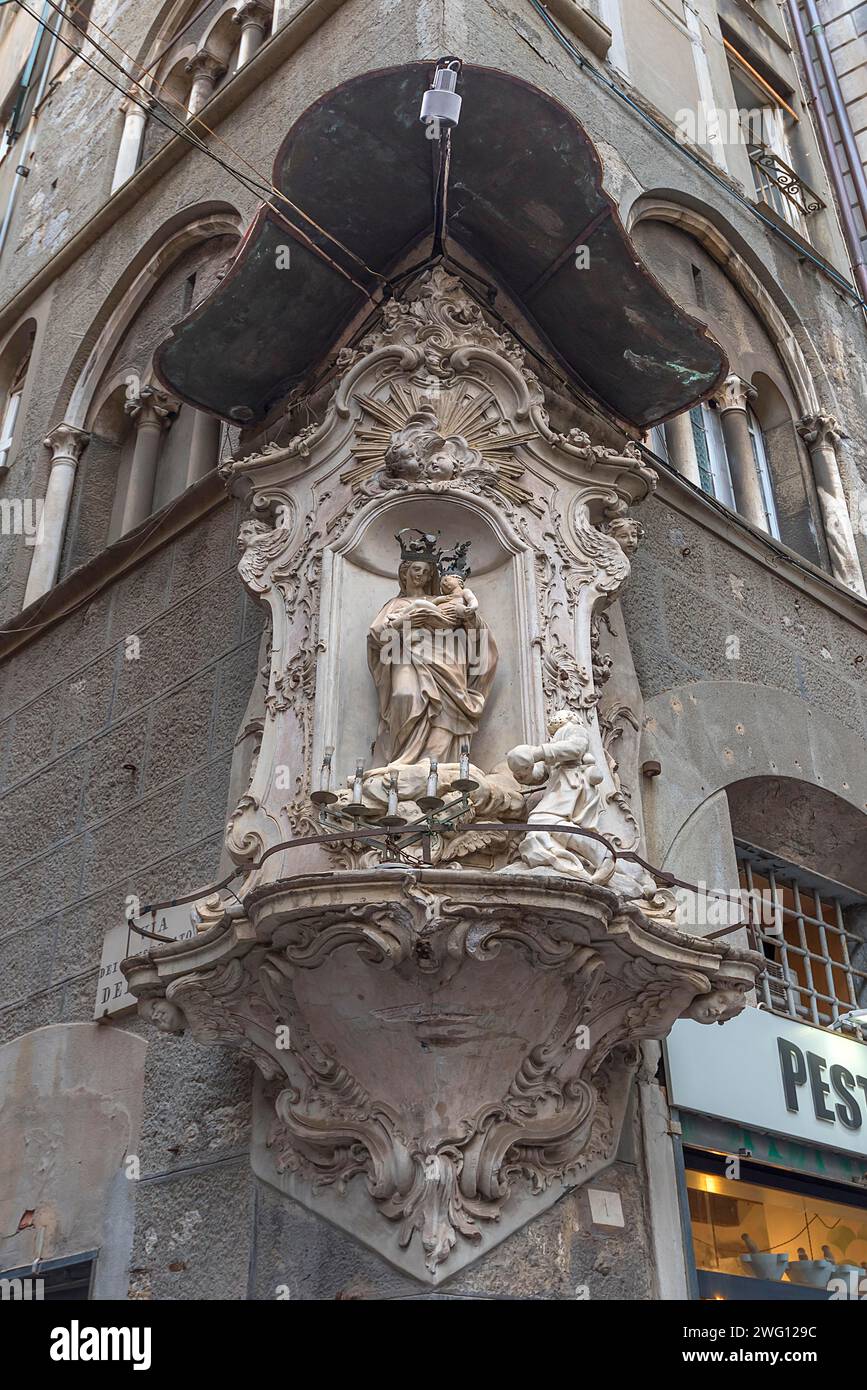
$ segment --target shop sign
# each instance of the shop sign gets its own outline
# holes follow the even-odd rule
[[[722,1025],[705,1025],[689,1020],[679,1020],[665,1043],[671,1104],[679,1108],[867,1158],[867,1045],[828,1030],[788,1020],[755,1008],[750,1008]]]

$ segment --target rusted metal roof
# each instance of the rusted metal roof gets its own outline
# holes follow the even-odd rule
[[[265,205],[259,210],[224,281],[176,327],[155,356],[158,374],[174,395],[224,418],[261,420],[280,397],[310,374],[369,296],[377,297],[389,272],[433,227],[437,143],[427,140],[417,112],[432,70],[426,63],[366,73],[321,97],[293,126],[276,156],[273,183],[312,223],[287,204],[284,213],[301,234]],[[458,260],[463,246],[518,303],[567,373],[621,419],[643,428],[684,410],[710,392],[728,369],[723,352],[700,323],[680,309],[643,265],[602,185],[601,161],[587,135],[569,111],[541,91],[501,71],[464,66],[458,87],[464,99],[460,125],[453,135],[447,201],[449,250]],[[576,267],[576,246],[587,246],[587,269]]]

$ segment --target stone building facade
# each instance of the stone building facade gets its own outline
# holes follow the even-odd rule
[[[37,24],[18,7],[0,19],[4,115],[16,136],[0,163],[0,567],[4,610],[0,639],[0,1105],[0,1270],[61,1276],[80,1260],[92,1298],[320,1300],[432,1297],[642,1300],[698,1297],[740,1257],[696,1253],[709,1228],[699,1152],[765,1151],[736,1140],[747,1114],[680,1104],[667,1036],[699,1024],[740,1071],[735,1028],[760,1013],[856,1051],[830,1064],[867,1076],[856,1012],[867,1005],[867,377],[864,317],[786,11],[766,0],[483,0],[263,0],[58,3]],[[457,575],[498,647],[492,680],[464,671],[459,718],[402,745],[390,713],[401,693],[364,647],[415,543],[432,581]],[[360,835],[359,796],[381,829],[391,783],[371,775],[377,711],[412,818],[433,750],[442,764],[435,799],[462,798],[464,846],[449,825],[405,852]],[[835,1180],[815,1201],[852,1205],[853,1262],[867,1268],[867,1229],[856,1159],[867,1151],[867,1104],[836,1093],[849,1119],[823,1143],[770,1124]],[[699,887],[728,893],[757,882],[777,895],[770,923],[701,917]],[[437,63],[457,56],[463,109],[455,130],[417,120]],[[514,830],[548,814],[577,833]],[[311,802],[325,767],[338,801]]]

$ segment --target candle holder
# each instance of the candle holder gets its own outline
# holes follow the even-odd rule
[[[386,814],[380,818],[378,823],[383,827],[396,829],[405,826],[407,822],[406,818],[399,814],[398,776],[395,772],[391,777],[388,786],[388,801]]]
[[[311,800],[316,807],[321,807],[333,804],[339,799],[331,789],[332,762],[334,747],[327,747],[324,751],[320,774],[320,788],[311,794]]]
[[[346,814],[356,819],[363,819],[370,818],[372,814],[372,808],[363,802],[363,777],[364,771],[363,760],[357,760],[355,775],[353,782],[353,800],[341,808]]]
[[[466,794],[478,788],[480,784],[470,776],[469,745],[462,745],[460,752],[460,776],[452,783],[452,787]]]
[[[442,797],[438,793],[438,760],[431,758],[430,763],[430,769],[428,778],[426,795],[417,798],[417,803],[421,810],[427,813],[433,812],[441,809],[445,803]]]

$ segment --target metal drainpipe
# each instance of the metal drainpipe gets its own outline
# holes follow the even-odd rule
[[[837,201],[840,218],[855,281],[862,299],[867,301],[867,264],[852,209],[830,124],[822,102],[815,67],[809,49],[806,33],[797,0],[787,0],[787,6],[804,68],[811,101]]]
[[[867,222],[867,179],[857,146],[831,53],[825,35],[825,27],[819,16],[815,0],[804,0],[804,5],[821,67],[849,166],[849,171],[855,187],[858,204],[866,224]],[[835,163],[840,167],[835,148],[832,141],[830,152]],[[791,12],[797,9],[797,0],[787,0]],[[805,62],[809,62],[809,50],[805,42]],[[804,27],[798,15],[801,33]]]
[[[58,22],[51,34],[50,44],[41,76],[22,151],[17,164],[24,168],[34,141],[37,114],[48,80],[58,40],[57,36],[65,17],[53,10],[46,0],[34,44],[38,45],[41,35],[40,31],[42,27],[48,28],[46,20],[49,15],[56,15]],[[24,180],[24,175],[16,175],[11,188],[7,205],[0,230],[0,255],[4,249],[19,189]],[[65,11],[65,0],[56,0],[60,9]]]

